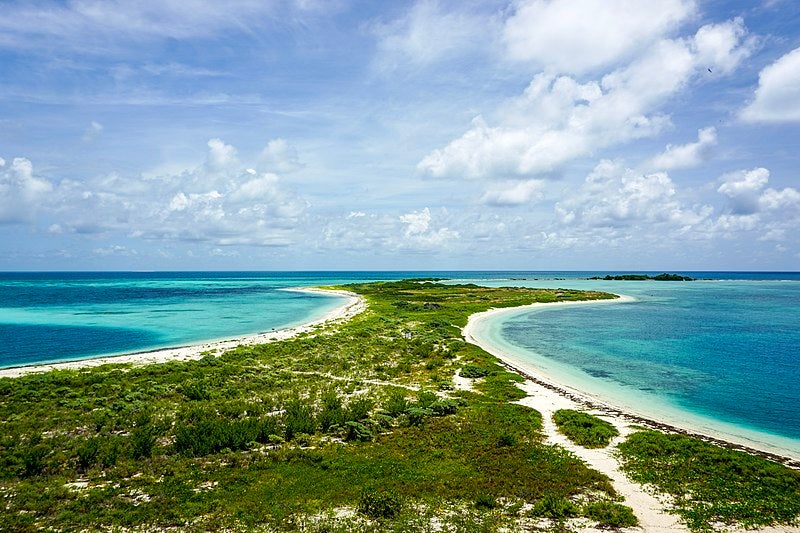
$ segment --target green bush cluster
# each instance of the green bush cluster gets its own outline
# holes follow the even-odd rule
[[[618,430],[610,423],[590,414],[568,409],[560,409],[553,414],[553,419],[561,433],[565,435],[576,444],[589,448],[600,448],[608,446],[612,439],[620,434]]]
[[[403,505],[402,498],[395,492],[391,490],[368,488],[363,490],[360,496],[358,506],[358,511],[368,517],[379,520],[395,518],[402,511]]]
[[[470,364],[465,364],[461,369],[459,373],[461,377],[470,378],[480,378],[489,375],[490,371],[485,368]]]
[[[638,482],[651,485],[672,496],[676,510],[692,529],[701,530],[711,529],[713,524],[738,524],[750,528],[779,524],[796,524],[800,515],[800,471],[790,469],[763,458],[713,445],[690,437],[646,430],[633,433],[618,447],[625,472]]]

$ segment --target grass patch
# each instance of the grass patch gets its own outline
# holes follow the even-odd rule
[[[569,409],[560,409],[553,414],[553,419],[559,431],[570,439],[574,443],[587,448],[602,448],[608,446],[613,438],[619,435],[618,430],[609,422],[590,414]]]
[[[711,530],[714,524],[739,524],[748,528],[772,525],[795,525],[800,514],[800,473],[759,457],[723,448],[689,437],[648,430],[632,434],[619,448],[625,471],[631,478],[641,483],[649,484],[674,497],[674,509],[693,530]]]
[[[520,379],[483,350],[463,342],[460,331],[470,314],[493,307],[515,306],[541,301],[612,297],[601,293],[481,287],[406,281],[345,286],[368,299],[369,309],[344,325],[280,342],[238,348],[199,360],[142,366],[113,364],[73,371],[59,371],[0,380],[0,529],[18,531],[87,529],[314,530],[317,525],[343,531],[382,528],[409,531],[429,530],[433,520],[469,531],[492,531],[503,526],[514,530],[516,517],[500,512],[504,501],[535,502],[545,496],[599,500],[615,497],[607,478],[560,449],[542,444],[540,413],[508,402],[523,395],[515,385]],[[467,364],[486,371],[479,394],[452,391],[452,376]],[[351,514],[335,514],[341,508],[353,510]]]

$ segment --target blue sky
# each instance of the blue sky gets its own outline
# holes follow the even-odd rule
[[[0,11],[0,270],[207,269],[486,269],[799,270],[800,263],[800,5],[797,1],[568,0],[368,2],[342,0],[120,1],[3,1]]]

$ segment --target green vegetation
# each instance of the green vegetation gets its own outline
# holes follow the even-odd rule
[[[590,414],[568,409],[560,409],[553,414],[553,420],[561,433],[568,437],[573,443],[589,448],[602,448],[608,446],[613,438],[619,435],[618,430],[610,423]]]
[[[460,330],[470,314],[493,307],[524,305],[535,302],[613,297],[607,294],[562,290],[498,289],[407,281],[347,286],[368,298],[369,309],[346,324],[281,342],[236,349],[194,361],[143,366],[109,365],[77,371],[56,371],[0,381],[0,530],[74,529],[287,530],[313,531],[430,530],[431,522],[445,523],[460,531],[492,531],[536,518],[536,509],[552,509],[541,501],[569,502],[577,510],[569,515],[586,515],[588,503],[613,502],[617,497],[607,478],[560,448],[542,444],[540,413],[510,402],[525,395],[515,386],[522,378],[505,370],[487,353],[462,341]],[[473,392],[453,390],[453,377],[460,369],[482,375]]]
[[[651,485],[673,497],[675,510],[693,530],[711,530],[715,524],[739,524],[749,528],[775,524],[796,524],[800,511],[800,473],[764,459],[741,452],[727,449],[684,436],[666,434],[655,431],[640,431],[632,435],[618,447],[625,471],[634,480]]]
[[[346,286],[366,297],[370,308],[346,324],[326,328],[285,341],[235,349],[194,361],[142,366],[115,364],[75,371],[56,371],[0,381],[0,531],[67,530],[133,530],[430,531],[433,524],[446,524],[446,531],[522,530],[545,519],[553,530],[567,530],[571,518],[584,517],[601,527],[622,527],[636,523],[630,509],[621,504],[607,477],[591,469],[564,448],[543,444],[541,414],[512,402],[525,396],[516,384],[523,380],[481,349],[463,341],[460,331],[470,314],[492,308],[566,300],[612,298],[609,294],[563,290],[500,289],[407,281]],[[729,461],[727,451],[692,441],[674,447],[691,451],[686,457],[659,444],[636,444],[638,437],[630,439],[622,449],[629,472],[674,494],[690,524],[737,520],[747,523],[790,523],[800,512],[797,472],[745,455]],[[479,375],[470,392],[454,390],[455,373]],[[705,490],[701,483],[730,488],[730,492]]]
[[[644,281],[648,280],[661,281],[694,281],[694,278],[686,276],[682,276],[677,274],[671,274],[663,273],[655,276],[651,276],[642,274],[607,275],[601,278],[596,276],[588,279],[598,280],[600,279],[610,281],[610,280],[633,281]]]

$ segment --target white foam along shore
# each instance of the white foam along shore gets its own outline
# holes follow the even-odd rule
[[[652,405],[634,405],[582,390],[548,373],[533,363],[496,344],[492,340],[480,335],[479,331],[489,321],[497,320],[502,317],[545,306],[549,308],[579,305],[604,305],[636,302],[634,297],[618,294],[616,299],[539,303],[518,307],[493,309],[471,315],[462,331],[465,340],[480,347],[499,359],[506,365],[537,384],[545,386],[541,389],[557,396],[565,397],[614,417],[621,423],[631,422],[652,427],[680,432],[703,438],[727,447],[745,449],[795,467],[800,467],[800,453],[777,444],[779,437],[764,436],[754,431],[740,430],[734,426],[715,421],[709,421],[714,427],[703,424],[707,419],[687,413],[683,417],[677,408],[662,412],[653,412]],[[731,433],[717,427],[730,427]]]
[[[58,369],[79,369],[114,363],[131,363],[136,365],[200,359],[208,353],[218,354],[241,345],[254,345],[283,340],[306,332],[310,332],[316,327],[329,322],[346,320],[366,310],[366,301],[359,295],[349,291],[317,288],[292,288],[283,290],[341,296],[346,299],[343,304],[331,310],[321,317],[296,327],[270,331],[231,339],[206,342],[186,346],[76,360],[0,369],[0,377],[18,377],[27,374],[45,372]]]

